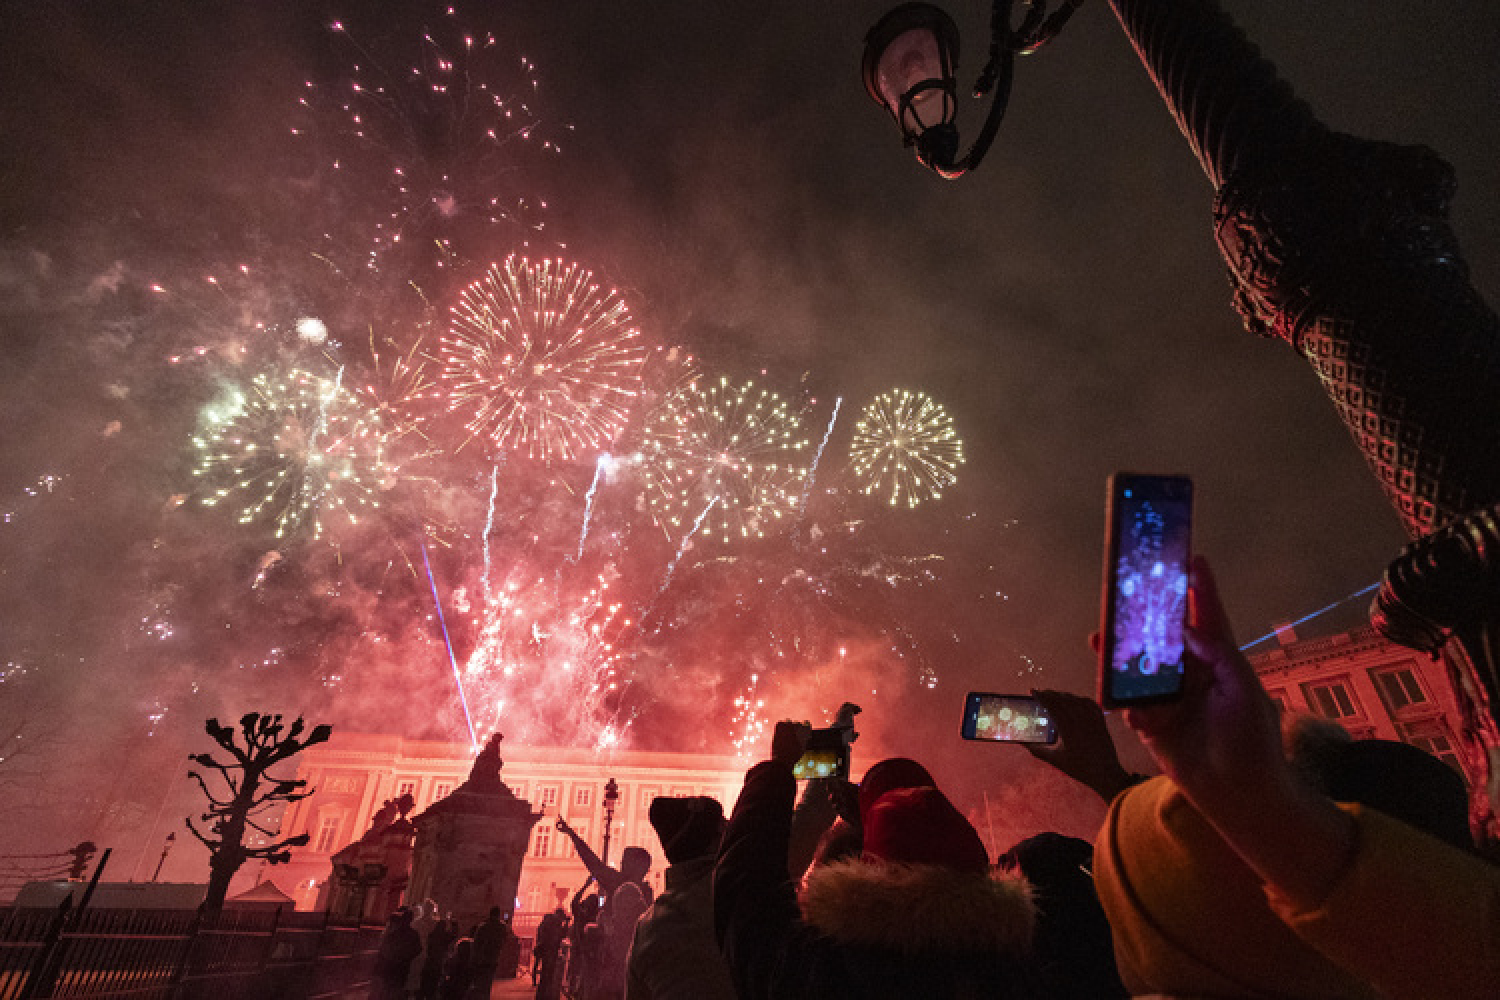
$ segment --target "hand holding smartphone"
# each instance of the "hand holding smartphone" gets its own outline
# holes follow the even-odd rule
[[[961,730],[962,737],[967,740],[1047,744],[1055,743],[1057,738],[1055,727],[1045,708],[1033,697],[1021,695],[1008,695],[971,691],[967,696]]]
[[[1183,476],[1156,476],[1116,473],[1109,480],[1099,665],[1099,703],[1106,708],[1172,700],[1181,693],[1191,540],[1192,481]]]

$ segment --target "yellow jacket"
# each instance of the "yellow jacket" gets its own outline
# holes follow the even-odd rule
[[[1369,808],[1340,805],[1356,819],[1358,842],[1349,868],[1317,908],[1299,911],[1267,890],[1167,778],[1155,778],[1116,797],[1096,844],[1095,875],[1100,898],[1111,923],[1122,978],[1133,993],[1246,998],[1299,998],[1418,1000],[1494,1000],[1500,996],[1500,869]]]

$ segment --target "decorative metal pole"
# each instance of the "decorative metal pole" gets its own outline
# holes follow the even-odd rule
[[[601,858],[604,864],[608,865],[614,811],[619,798],[619,789],[616,781],[612,776],[606,783],[603,799],[605,812],[605,819]]]
[[[175,832],[168,834],[164,842],[164,846],[156,868],[150,881],[155,884],[158,880],[162,869],[170,851],[175,842]]]
[[[1462,713],[1465,751],[1481,777],[1471,803],[1475,830],[1494,844],[1500,836],[1500,538],[1500,320],[1475,291],[1447,220],[1455,185],[1452,168],[1428,148],[1362,140],[1332,131],[1319,122],[1213,0],[1110,0],[1112,7],[1216,190],[1214,217],[1217,242],[1232,275],[1235,307],[1253,333],[1283,340],[1309,361],[1413,540],[1388,570],[1371,616],[1388,639],[1437,656],[1444,652]]]

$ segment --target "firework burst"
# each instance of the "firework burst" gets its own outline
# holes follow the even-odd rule
[[[648,482],[649,501],[658,523],[672,537],[681,538],[696,526],[699,535],[726,540],[760,537],[778,525],[791,521],[806,474],[805,458],[808,442],[802,435],[801,422],[782,398],[749,382],[735,384],[722,377],[707,384],[694,383],[678,391],[646,426],[642,451]]]
[[[850,451],[852,466],[865,494],[886,496],[890,505],[913,508],[926,501],[936,499],[956,481],[956,467],[964,462],[962,445],[950,414],[926,393],[895,389],[878,396],[865,407],[856,425]]]
[[[449,410],[463,415],[470,433],[488,439],[497,449],[549,463],[607,446],[624,426],[628,410],[639,392],[645,353],[627,306],[615,291],[597,286],[590,271],[560,260],[531,261],[513,256],[463,292],[441,347],[441,393]]]
[[[247,390],[235,389],[227,400],[209,407],[203,415],[204,429],[192,440],[200,459],[193,473],[204,484],[200,502],[208,506],[236,506],[241,524],[270,523],[277,540],[305,531],[320,538],[331,519],[352,524],[379,505],[379,495],[390,485],[394,472],[384,459],[385,443],[378,419],[338,380],[295,368],[284,374],[264,373],[253,378]]]

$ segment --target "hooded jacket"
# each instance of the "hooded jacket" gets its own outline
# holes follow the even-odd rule
[[[715,929],[741,1000],[813,998],[902,998],[1018,1000],[1035,996],[1029,944],[1035,917],[1027,884],[1019,876],[971,874],[936,865],[906,865],[863,859],[841,861],[810,873],[801,909],[786,864],[796,786],[789,766],[769,760],[751,769],[726,832],[714,875]]]

